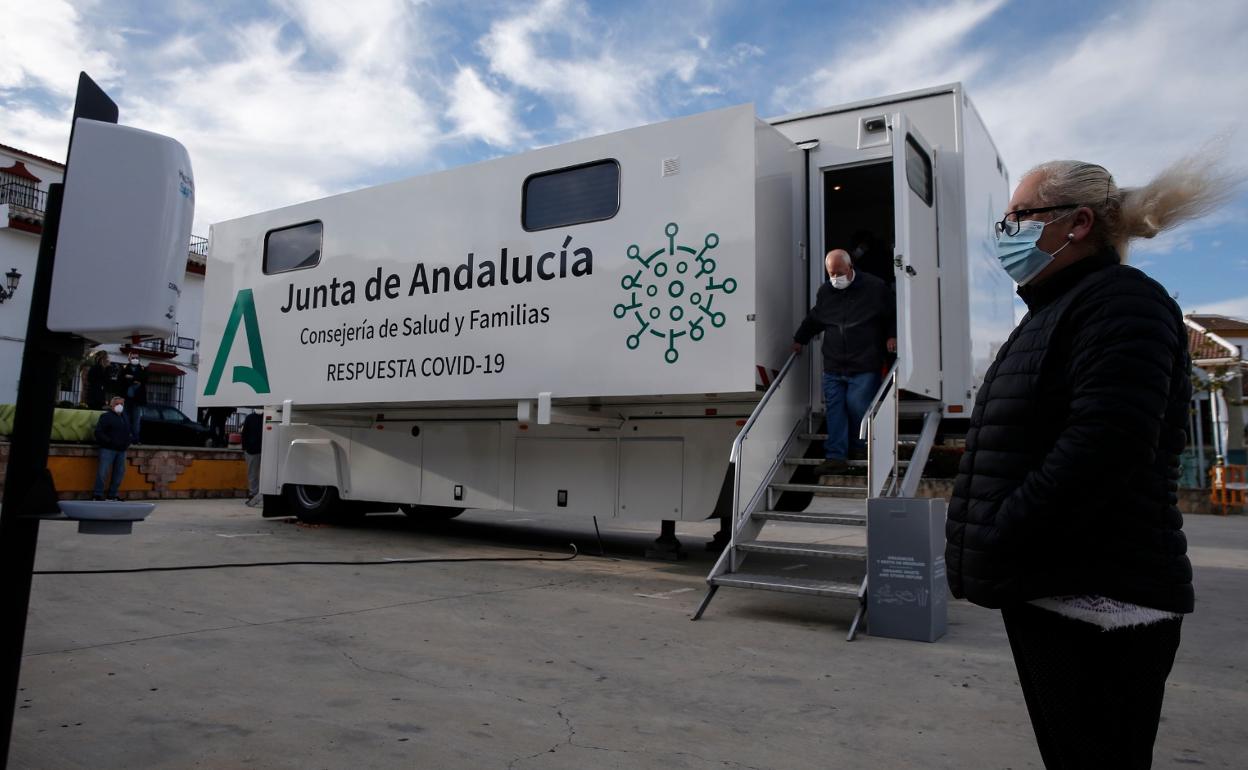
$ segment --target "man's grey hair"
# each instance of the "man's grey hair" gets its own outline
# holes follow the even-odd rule
[[[845,262],[846,265],[852,269],[854,265],[851,254],[847,250],[838,248],[829,250],[825,255],[825,267],[830,257],[831,259],[835,255]]]

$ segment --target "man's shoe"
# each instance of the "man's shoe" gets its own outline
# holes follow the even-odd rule
[[[93,501],[104,501],[105,499],[103,496],[99,495],[93,495],[91,499]]]
[[[816,476],[830,475],[842,472],[849,466],[844,458],[828,458],[817,466],[814,471]]]

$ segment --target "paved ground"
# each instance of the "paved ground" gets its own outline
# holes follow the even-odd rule
[[[853,608],[846,603],[724,589],[701,622],[689,622],[712,559],[701,552],[679,565],[640,560],[652,529],[604,531],[608,558],[582,556],[573,562],[400,565],[376,567],[291,567],[124,575],[35,577],[11,768],[745,768],[1020,768],[1040,766],[998,615],[960,602],[952,604],[949,635],[936,644],[844,637]],[[80,536],[67,524],[43,525],[39,569],[94,568],[307,558],[363,559],[557,554],[569,539],[596,553],[592,528],[540,517],[468,514],[444,526],[419,525],[400,516],[373,516],[357,528],[305,528],[283,520],[264,520],[237,501],[168,501],[130,537]],[[1191,517],[1188,526],[1197,570],[1199,611],[1187,621],[1156,749],[1156,766],[1242,767],[1248,744],[1248,605],[1242,599],[1248,568],[1248,518]],[[709,525],[680,528],[690,546],[710,535]],[[831,535],[851,542],[860,533],[848,531]],[[814,536],[795,527],[785,539]]]

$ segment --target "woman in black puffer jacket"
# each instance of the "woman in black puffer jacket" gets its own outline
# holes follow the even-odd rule
[[[1204,213],[1226,198],[1234,185],[1229,177],[1215,173],[1212,161],[1188,160],[1172,167],[1144,188],[1120,189],[1103,166],[1073,161],[1046,162],[1023,177],[998,228],[998,255],[1029,311],[999,352],[979,391],[948,515],[946,561],[952,594],[989,608],[1000,608],[1043,759],[1047,767],[1149,767],[1166,682],[1177,649],[1182,615],[1193,611],[1192,573],[1176,502],[1179,456],[1185,446],[1191,388],[1187,336],[1180,309],[1160,284],[1122,262],[1130,238],[1147,237]]]

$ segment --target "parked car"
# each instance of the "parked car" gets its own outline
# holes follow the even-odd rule
[[[175,407],[158,405],[142,405],[140,434],[143,444],[154,445],[205,447],[214,446],[215,440],[210,429],[189,418]]]

